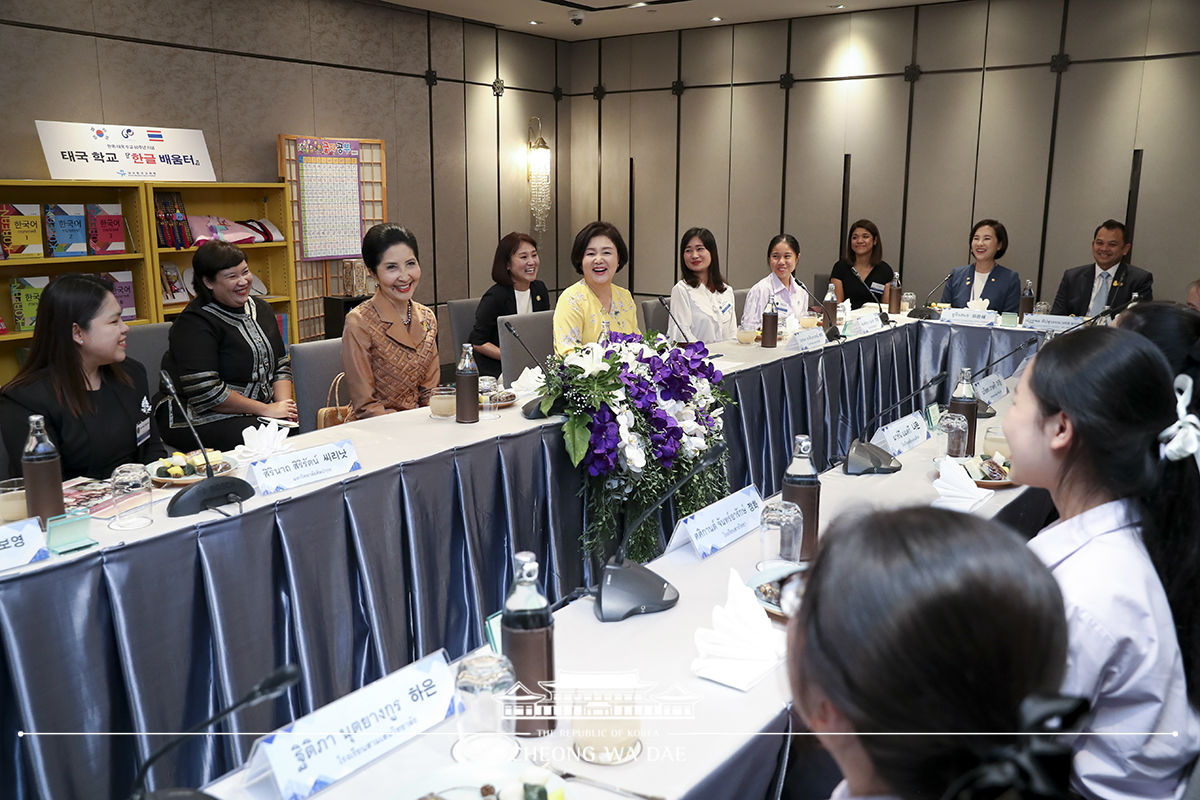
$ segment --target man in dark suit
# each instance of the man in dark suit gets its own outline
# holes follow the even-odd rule
[[[1094,316],[1107,307],[1116,307],[1129,301],[1136,292],[1141,300],[1152,300],[1153,275],[1149,272],[1123,262],[1131,247],[1125,225],[1117,220],[1109,219],[1099,225],[1094,234],[1092,245],[1094,264],[1065,270],[1050,313],[1064,315]]]

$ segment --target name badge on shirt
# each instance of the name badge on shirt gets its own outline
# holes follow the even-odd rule
[[[870,290],[874,292],[882,292],[885,288],[884,284],[877,282],[873,282],[875,283],[870,284]]]
[[[138,423],[136,428],[137,434],[137,445],[140,446],[148,440],[150,435],[150,419],[147,417]]]

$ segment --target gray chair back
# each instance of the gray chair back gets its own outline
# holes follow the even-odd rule
[[[466,343],[474,325],[476,311],[480,298],[469,298],[465,299],[449,300],[447,304],[450,321],[453,349],[456,355],[461,352],[461,346]]]
[[[734,291],[735,305],[735,315],[740,324],[740,321],[749,289],[737,289]]]
[[[146,369],[151,398],[157,393],[160,383],[160,374],[162,358],[169,346],[169,333],[172,323],[164,322],[130,326],[126,339],[126,355],[140,362]]]
[[[300,426],[298,430],[302,433],[316,430],[316,412],[326,405],[330,385],[337,374],[343,371],[341,356],[341,338],[292,344],[290,353],[294,377],[295,398],[298,408]],[[342,397],[343,402],[349,400],[343,388]]]
[[[644,321],[644,333],[652,330],[663,334],[667,334],[670,318],[666,310],[657,298],[652,300],[645,300],[641,302]],[[666,298],[665,302],[670,306],[670,300]]]
[[[545,358],[553,352],[553,321],[554,311],[548,310],[525,314],[507,315],[498,317],[499,344],[505,386],[509,386],[523,371],[526,367],[544,367]],[[519,343],[506,328],[505,321],[512,323],[520,338]],[[532,361],[521,344],[522,343],[531,351],[538,361]]]
[[[831,273],[814,273],[813,282],[810,287],[816,296],[812,299],[814,303],[819,303],[823,301],[831,279]]]

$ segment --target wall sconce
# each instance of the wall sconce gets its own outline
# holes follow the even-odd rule
[[[535,231],[544,233],[551,205],[551,185],[550,180],[551,158],[551,149],[541,134],[541,119],[535,116],[530,118],[528,130],[527,170],[530,187],[530,207]]]

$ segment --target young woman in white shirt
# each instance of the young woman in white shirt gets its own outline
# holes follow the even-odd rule
[[[742,316],[742,326],[758,328],[764,312],[773,300],[781,318],[790,315],[798,315],[815,302],[793,277],[798,263],[800,247],[797,239],[789,234],[778,234],[770,240],[767,252],[769,274],[751,287],[747,294]]]
[[[737,330],[734,291],[724,280],[720,270],[718,251],[714,235],[706,228],[694,227],[684,233],[680,242],[680,255],[683,278],[673,287],[670,300],[671,319],[668,324],[668,336],[676,341],[698,341],[711,343],[735,338]]]
[[[924,507],[842,515],[822,536],[819,552],[809,572],[799,610],[788,625],[788,664],[795,709],[836,761],[844,778],[831,797],[916,800],[998,797],[1000,792],[970,794],[1001,771],[1019,764],[1032,766],[1045,785],[1065,791],[1069,776],[1063,759],[1043,761],[1027,749],[1034,737],[1013,735],[1042,731],[1046,716],[1083,708],[1079,702],[1053,698],[1065,668],[1067,636],[1062,600],[1052,576],[1016,535],[1000,524],[970,515]],[[1030,784],[1018,779],[1005,797],[1063,796],[1030,793]],[[1070,753],[1070,739],[1056,747],[1061,755]],[[1038,704],[1024,704],[1033,694],[1045,698]]]
[[[1187,773],[1200,748],[1198,650],[1200,642],[1200,483],[1196,451],[1200,443],[1200,421],[1187,414],[1186,397],[1193,390],[1188,375],[1174,379],[1164,356],[1149,340],[1130,331],[1104,327],[1083,329],[1047,342],[1023,374],[1003,425],[1012,451],[1012,480],[1049,490],[1061,517],[1029,542],[1029,547],[1051,569],[1063,592],[1069,630],[1070,651],[1062,692],[1087,698],[1092,704],[1092,717],[1075,747],[1072,788],[1086,798],[1175,799],[1182,794]]]

